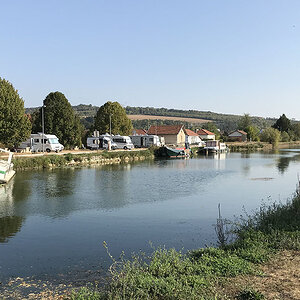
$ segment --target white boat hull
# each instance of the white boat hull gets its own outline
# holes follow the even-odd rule
[[[9,182],[13,177],[15,175],[15,171],[11,169],[11,170],[8,171],[4,174],[0,173],[0,184],[4,184]]]

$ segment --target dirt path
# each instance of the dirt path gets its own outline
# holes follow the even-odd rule
[[[260,268],[263,273],[263,276],[246,276],[233,278],[230,283],[225,289],[225,293],[229,296],[230,299],[234,299],[234,296],[238,294],[238,292],[246,288],[252,288],[262,293],[267,299],[278,300],[300,300],[300,251],[283,251],[269,262]]]

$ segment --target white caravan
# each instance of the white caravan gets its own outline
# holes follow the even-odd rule
[[[112,139],[115,144],[116,144],[118,149],[133,149],[134,147],[134,146],[129,136],[125,136],[115,135],[116,136],[112,136]]]
[[[160,147],[161,145],[161,143],[159,137],[156,135],[134,135],[130,137],[135,147],[142,148],[144,147],[147,148],[154,145]]]
[[[113,142],[110,136],[108,135],[95,136],[93,135],[92,137],[88,137],[87,140],[87,148],[93,150],[104,149],[108,150],[109,148],[109,141],[111,144],[111,148],[112,150],[117,149],[117,144]]]
[[[26,141],[21,143],[18,149],[24,149],[28,148],[33,152],[44,152],[42,151],[49,152],[53,151],[57,152],[62,151],[65,147],[61,144],[60,144],[58,139],[56,135],[38,133],[36,134],[31,134],[29,139]]]

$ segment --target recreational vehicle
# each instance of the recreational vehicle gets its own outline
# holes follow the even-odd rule
[[[87,148],[91,149],[92,150],[104,149],[109,150],[109,143],[111,144],[111,148],[112,150],[117,149],[117,144],[111,140],[113,139],[108,135],[101,135],[101,136],[96,133],[97,134],[93,133],[95,134],[91,137],[88,137],[87,140]]]
[[[134,135],[130,137],[134,146],[135,147],[139,148],[143,148],[143,147],[147,148],[154,145],[160,147],[161,145],[161,143],[159,137],[156,135]]]
[[[133,149],[134,147],[134,146],[129,136],[124,136],[116,135],[111,137],[114,143],[116,143],[118,149]]]
[[[56,135],[38,133],[36,134],[31,134],[29,139],[24,142],[22,142],[18,148],[19,150],[23,150],[27,148],[28,148],[33,152],[49,152],[53,151],[58,152],[64,150],[64,145],[60,144],[58,139]]]

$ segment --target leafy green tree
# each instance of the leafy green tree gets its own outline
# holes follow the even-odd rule
[[[125,109],[117,102],[112,102],[108,101],[98,109],[95,119],[94,128],[98,130],[102,134],[110,132],[110,123],[111,125],[111,133],[115,135],[117,134],[124,135],[130,135],[132,130],[132,124],[131,120],[127,117]]]
[[[30,134],[31,128],[31,124],[27,115],[25,114],[24,103],[23,99],[19,97],[18,91],[14,89],[13,85],[8,81],[0,77],[0,143],[3,144],[9,148],[17,147],[20,143],[28,138]]]
[[[284,132],[281,132],[281,141],[284,142],[289,142],[290,140],[290,136],[286,131],[282,131]]]
[[[293,140],[299,140],[300,138],[300,123],[295,123],[294,125],[293,123],[291,130],[287,132],[289,133]],[[292,135],[291,133],[292,131]]]
[[[286,131],[284,132],[288,132],[289,129],[291,129],[291,122],[285,115],[285,114],[281,115],[280,117],[275,123],[272,127],[280,131],[281,132]]]
[[[249,114],[244,114],[244,116],[239,119],[238,124],[238,129],[246,131],[247,128],[252,125],[251,118]]]
[[[245,131],[247,134],[248,141],[249,140],[254,141],[259,141],[259,130],[256,126],[250,125],[247,127],[246,127]]]
[[[271,127],[270,127],[268,128],[267,128],[262,132],[260,137],[262,142],[267,142],[273,145],[274,147],[277,146],[281,136],[280,135],[280,131]]]
[[[44,112],[44,132],[49,134],[53,134],[57,136],[62,144],[67,147],[81,146],[81,139],[83,128],[80,122],[79,117],[75,115],[74,111],[71,105],[65,96],[65,95],[60,92],[52,92],[47,96],[43,102]],[[42,107],[33,115],[34,122],[33,127],[33,132],[42,132]]]

